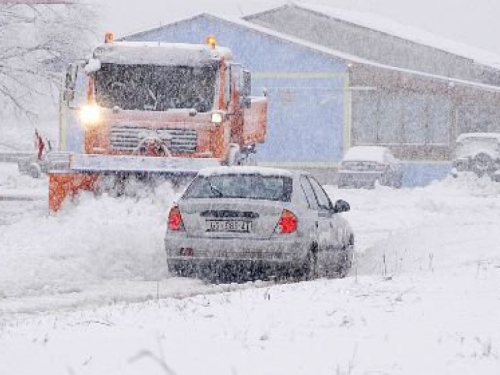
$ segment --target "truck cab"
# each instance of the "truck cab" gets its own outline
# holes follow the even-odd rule
[[[232,52],[227,48],[219,47],[213,42],[199,45],[140,42],[108,42],[96,48],[91,59],[84,64],[74,64],[67,70],[61,117],[61,146],[67,151],[86,154],[168,156],[188,158],[214,158],[227,163],[239,162],[231,159],[231,148],[237,148],[241,159],[259,143],[263,142],[266,134],[266,101],[250,98],[251,77],[249,72],[232,60]]]

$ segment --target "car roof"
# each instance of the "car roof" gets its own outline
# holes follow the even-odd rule
[[[457,137],[457,142],[461,142],[468,139],[495,139],[499,141],[500,141],[500,133],[482,133],[479,132],[475,133],[463,133]]]
[[[291,171],[283,169],[277,168],[250,166],[222,166],[220,167],[213,167],[201,169],[198,174],[201,176],[226,175],[233,174],[257,174],[265,176],[281,176],[292,177],[298,173],[303,174],[303,172],[295,171]]]
[[[388,148],[379,146],[354,146],[349,149],[342,160],[347,161],[367,161],[382,162],[386,161],[384,157],[386,153],[390,152]]]

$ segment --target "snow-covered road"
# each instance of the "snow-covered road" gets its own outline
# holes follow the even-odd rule
[[[78,205],[69,205],[55,217],[47,215],[44,201],[14,203],[0,201],[0,374],[197,374],[201,373],[244,374],[496,374],[500,371],[500,238],[500,185],[468,176],[457,180],[451,179],[425,188],[396,190],[380,188],[371,191],[327,189],[333,199],[344,198],[351,204],[352,211],[346,215],[355,229],[359,262],[349,278],[342,280],[322,280],[285,285],[254,283],[242,285],[206,285],[198,281],[169,278],[165,269],[162,240],[168,206],[175,198],[175,193],[167,186],[156,196],[139,202],[129,199],[95,198],[89,195],[82,196]],[[0,195],[34,191],[40,193],[46,186],[46,181],[29,181],[16,175],[10,166],[0,164]]]

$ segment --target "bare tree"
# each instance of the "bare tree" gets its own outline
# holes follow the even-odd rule
[[[43,5],[37,0],[27,0],[22,4],[18,1],[10,0],[8,5],[5,0],[0,7],[0,96],[15,107],[19,113],[29,116],[37,116],[33,105],[39,95],[47,95],[47,90],[43,88],[49,83],[58,84],[60,80],[60,72],[67,63],[75,59],[85,57],[95,36],[92,31],[94,27],[95,17],[90,6],[74,1],[70,4],[66,1],[46,1]]]

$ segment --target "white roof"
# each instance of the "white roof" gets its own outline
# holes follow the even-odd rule
[[[384,156],[387,152],[391,152],[385,147],[375,146],[356,146],[349,149],[345,155],[342,161],[369,161],[381,163],[385,162]]]
[[[283,169],[265,167],[247,166],[223,166],[219,167],[204,168],[200,170],[199,175],[206,176],[214,175],[233,174],[257,174],[265,176],[283,176],[292,177],[293,173],[287,170]]]
[[[101,45],[94,50],[93,57],[103,63],[128,64],[143,64],[164,65],[168,66],[175,65],[194,66],[212,61],[218,60],[222,57],[231,57],[230,49],[219,47],[212,49],[208,45],[200,44],[168,43],[150,42],[114,42]]]
[[[479,132],[475,133],[463,133],[457,137],[457,142],[461,142],[467,139],[495,139],[500,142],[500,133],[481,133]]]
[[[203,15],[217,20],[221,20],[252,30],[256,31],[281,40],[302,46],[305,48],[339,59],[350,62],[356,63],[381,69],[399,72],[436,80],[444,82],[451,85],[456,84],[480,89],[493,92],[500,92],[500,87],[461,79],[457,79],[423,72],[409,69],[401,68],[379,63],[333,49],[295,37],[275,31],[271,29],[240,19],[217,15],[205,14]]]
[[[293,3],[294,6],[320,13],[329,17],[374,30],[397,37],[411,41],[473,60],[478,63],[498,69],[500,68],[500,56],[492,52],[472,47],[462,43],[444,38],[423,30],[411,26],[403,25],[397,22],[375,14],[365,12],[340,9],[322,5],[299,3]]]

